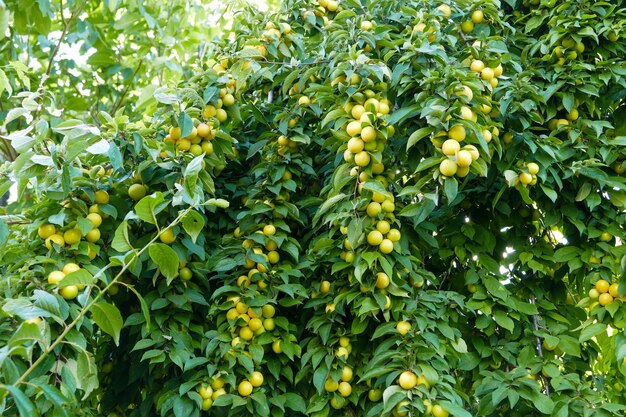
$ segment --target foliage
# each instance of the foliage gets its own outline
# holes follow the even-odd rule
[[[624,210],[626,206],[626,55],[625,2],[456,0],[444,5],[428,1],[285,0],[277,13],[262,13],[242,4],[233,15],[232,29],[202,58],[180,74],[180,85],[146,90],[144,104],[107,106],[127,97],[115,81],[97,87],[106,99],[59,112],[22,106],[30,116],[5,122],[17,158],[4,168],[15,178],[20,196],[0,222],[0,275],[3,281],[0,362],[2,415],[255,416],[311,415],[556,416],[622,416],[626,407],[621,379],[626,375]],[[170,31],[181,54],[195,42]],[[107,27],[102,39],[118,39],[121,28]],[[120,39],[130,61],[144,57]],[[87,118],[85,108],[97,115],[97,124]],[[38,72],[23,71],[32,83]]]

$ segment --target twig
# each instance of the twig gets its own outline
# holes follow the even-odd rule
[[[536,336],[537,349],[539,356],[543,357],[542,341],[539,336]],[[546,378],[542,376],[544,383],[545,391],[547,396],[550,396],[550,391],[549,384]],[[539,329],[538,319],[538,315],[533,315],[533,320],[534,330],[537,332]],[[530,300],[531,304],[536,305],[536,299],[532,295]]]
[[[45,75],[41,80],[40,89],[42,88],[51,71],[53,64],[54,59],[56,56],[59,50],[65,36],[70,25],[77,15],[77,13],[71,15],[69,19],[66,22],[63,17],[63,0],[60,0],[60,11],[62,19],[64,23],[63,30],[55,47],[49,59],[48,64]]]
[[[114,116],[117,111],[121,105],[123,100],[129,91],[133,81],[143,64],[144,60],[141,60],[137,66],[130,79],[129,79],[126,87],[122,93],[118,98],[112,110],[111,114]]]

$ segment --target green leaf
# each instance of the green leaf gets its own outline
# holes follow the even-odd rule
[[[133,285],[129,285],[122,282],[119,282],[127,287],[129,290],[133,292],[138,299],[139,300],[142,313],[146,322],[146,328],[150,330],[151,322],[151,318],[150,311],[147,304],[145,300],[139,292],[135,289]]]
[[[458,182],[456,178],[452,177],[444,179],[444,190],[447,198],[449,202],[453,202],[456,197],[458,193]]]
[[[514,329],[514,321],[507,316],[505,312],[504,312],[500,310],[494,312],[494,318],[497,324],[503,328],[511,332],[512,333]]]
[[[67,275],[57,284],[59,288],[67,287],[68,286],[83,285],[85,286],[94,284],[94,279],[93,275],[83,268],[78,270]]]
[[[157,265],[161,273],[170,281],[178,275],[179,259],[175,251],[167,245],[162,243],[153,243],[149,248],[149,256]]]
[[[182,221],[182,225],[184,230],[189,234],[193,242],[196,243],[197,238],[201,232],[205,224],[204,218],[201,214],[194,210],[190,210],[185,216]]]
[[[104,302],[100,302],[93,305],[92,310],[92,316],[97,325],[106,333],[113,337],[116,345],[119,345],[119,339],[121,330],[123,326],[123,319],[119,310],[115,305]]]
[[[38,324],[23,321],[8,341],[8,346],[13,347],[22,344],[27,341],[42,341],[42,337],[40,329]]]
[[[472,414],[468,412],[463,408],[455,404],[448,401],[440,401],[439,404],[447,411],[453,416],[458,417],[472,417]]]
[[[4,246],[6,243],[8,239],[10,233],[9,228],[6,222],[1,218],[0,219],[0,246]],[[1,193],[0,196],[2,195]]]
[[[306,409],[306,404],[303,398],[300,395],[290,392],[285,393],[286,401],[285,406],[290,409],[296,412],[305,413]]]
[[[183,112],[181,112],[178,118],[178,125],[181,130],[181,138],[184,138],[188,136],[192,132],[193,128],[193,123],[192,119],[187,113]]]
[[[607,325],[603,323],[594,323],[589,326],[584,328],[581,332],[579,338],[579,342],[583,342],[589,340],[594,337],[601,333],[606,331]]]
[[[20,416],[27,417],[36,417],[40,416],[39,411],[35,407],[29,398],[18,388],[12,385],[0,385],[0,389],[3,390],[9,391],[12,396]]]
[[[196,185],[198,180],[199,174],[201,170],[203,165],[204,155],[199,155],[189,162],[186,167],[184,173],[184,180],[185,190],[189,193],[190,197],[194,195]]]
[[[430,134],[431,133],[435,130],[434,127],[428,127],[420,128],[411,134],[408,139],[406,147],[407,151],[423,138]]]
[[[119,252],[125,252],[129,251],[133,249],[129,239],[128,228],[128,221],[123,221],[117,228],[115,232],[113,241],[112,242],[111,247],[115,250]]]

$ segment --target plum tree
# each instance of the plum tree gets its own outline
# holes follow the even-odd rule
[[[19,198],[0,219],[0,278],[3,282],[0,361],[0,407],[3,415],[244,416],[431,416],[622,415],[626,406],[621,380],[626,374],[625,237],[626,179],[626,44],[619,41],[626,26],[624,1],[445,1],[285,0],[266,13],[233,2],[232,37],[226,33],[185,67],[184,78],[137,96],[154,104],[98,112],[97,126],[88,111],[71,119],[23,91],[4,120],[15,161],[0,168],[12,176],[0,185],[2,191],[15,182]],[[124,17],[115,25],[131,25]]]

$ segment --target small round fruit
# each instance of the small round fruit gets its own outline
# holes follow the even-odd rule
[[[238,386],[238,391],[239,395],[244,397],[248,396],[252,393],[253,389],[253,385],[248,381],[242,381]]]
[[[275,340],[272,344],[272,351],[277,354],[278,354],[282,353],[281,340]]]
[[[458,167],[458,166],[455,162],[450,159],[445,159],[440,163],[439,170],[441,174],[445,176],[450,177],[456,174]]]
[[[361,167],[365,167],[370,164],[371,158],[369,154],[369,153],[365,151],[362,151],[354,155],[354,161],[356,165]]]
[[[380,243],[379,248],[380,252],[384,254],[388,254],[392,252],[394,248],[393,243],[390,239],[382,239],[384,240]]]
[[[411,328],[411,324],[409,322],[405,321],[401,321],[397,323],[396,328],[397,332],[404,336],[405,335],[409,332]]]
[[[404,371],[399,377],[398,383],[403,389],[408,390],[413,389],[417,384],[417,376],[411,371]]]
[[[449,416],[449,412],[444,409],[441,405],[437,404],[433,406],[431,413],[433,417],[447,417]]]
[[[519,174],[519,182],[523,184],[523,185],[527,185],[531,183],[533,179],[531,174],[530,174],[526,172],[523,172]]]
[[[473,145],[467,145],[463,147],[463,150],[469,151],[472,157],[472,160],[476,161],[475,160],[479,159],[480,155],[480,154],[477,148]]]
[[[386,237],[393,242],[398,242],[401,238],[401,234],[399,230],[394,228],[395,229],[390,229]]]
[[[500,77],[503,73],[503,68],[501,64],[499,64],[499,65],[494,68],[493,67],[495,77]]]
[[[203,399],[210,399],[213,393],[213,389],[207,384],[202,384],[198,392]]]
[[[49,273],[47,280],[48,283],[56,285],[57,284],[64,279],[64,278],[66,274],[61,271],[53,271]]]
[[[337,391],[338,387],[339,387],[339,383],[335,381],[330,378],[327,378],[324,384],[324,388],[326,392],[333,392]]]
[[[71,286],[64,287],[59,290],[59,294],[65,299],[67,300],[71,300],[77,297],[78,293],[78,287],[73,285],[69,285]]]
[[[135,201],[137,201],[145,197],[146,193],[146,188],[141,184],[133,184],[129,187],[128,192],[128,194],[131,199]]]
[[[221,378],[213,378],[212,383],[211,381],[211,386],[214,391],[218,390],[224,387],[225,383],[225,381],[224,379],[220,377]],[[213,396],[212,397],[214,400]]]
[[[222,123],[226,121],[227,119],[227,114],[225,110],[220,108],[216,110],[216,118]]]
[[[310,101],[309,97],[305,96],[301,96],[298,102],[299,105],[303,107],[307,107],[310,105]]]
[[[97,190],[95,194],[95,198],[94,200],[96,204],[108,204],[110,200],[109,194],[106,191],[102,190]]]
[[[474,28],[474,23],[470,20],[466,21],[464,21],[461,25],[461,30],[465,33],[471,33]]]
[[[377,230],[373,230],[368,233],[367,237],[367,241],[369,245],[375,246],[380,245],[384,239],[382,233]]]
[[[361,139],[366,143],[374,141],[377,137],[377,133],[375,128],[371,126],[367,126],[361,130]]]
[[[172,229],[173,228],[168,228],[160,233],[159,238],[160,239],[162,243],[169,244],[173,243],[176,239],[176,237]]]
[[[602,293],[606,293],[608,292],[610,287],[610,283],[602,278],[595,283],[595,287],[598,292],[602,294]]]
[[[378,389],[372,389],[368,391],[368,399],[373,402],[377,402],[381,400],[382,398],[382,390]]]
[[[448,156],[454,156],[460,150],[460,146],[459,142],[453,139],[447,139],[442,145],[441,149],[444,154]]]
[[[331,284],[329,281],[325,280],[321,282],[320,287],[320,292],[323,293],[328,293],[330,290]]]
[[[264,381],[264,377],[262,373],[258,371],[254,371],[249,378],[249,380],[250,384],[254,387],[258,387],[262,385]]]
[[[94,228],[85,235],[85,238],[88,242],[95,243],[99,240],[101,236],[101,232],[98,228]]]
[[[193,273],[190,268],[186,267],[184,267],[179,270],[179,274],[180,278],[184,281],[188,281],[193,277]]]
[[[356,154],[364,150],[365,144],[364,142],[361,138],[357,137],[353,137],[348,141],[347,148],[351,153]]]
[[[274,225],[270,224],[263,226],[263,234],[266,236],[271,236],[275,235],[276,231],[276,229]]]
[[[44,239],[44,240],[57,233],[56,228],[54,225],[50,224],[44,224],[38,227],[38,234],[40,238]]]
[[[376,202],[370,202],[366,208],[366,212],[369,217],[376,217],[382,210],[381,204],[380,204]]]
[[[208,411],[212,407],[213,401],[211,398],[205,398],[207,399],[203,399],[201,406],[202,410],[204,411]],[[110,414],[109,415],[110,417]]]
[[[102,218],[99,214],[95,213],[89,213],[86,218],[88,220],[93,224],[94,228],[98,228],[101,224],[102,222]]]
[[[539,170],[539,167],[537,163],[531,162],[527,164],[527,169],[530,174],[534,175],[538,174]]]
[[[263,320],[263,328],[268,331],[270,331],[274,330],[276,326],[275,322],[273,318],[267,318]]]
[[[590,289],[588,294],[589,298],[594,299],[595,299],[599,298],[600,294],[600,292],[595,288],[591,288],[593,289]]]
[[[75,263],[68,263],[66,264],[65,264],[62,270],[62,271],[65,275],[69,275],[71,273],[78,271],[80,268],[80,266]]]
[[[354,137],[358,135],[362,132],[361,122],[357,120],[350,122],[346,127],[346,132],[347,132],[349,136]]]
[[[261,328],[262,326],[263,328],[263,323],[260,319],[255,317],[255,318],[250,319],[248,326],[254,332],[255,332]]]
[[[382,289],[387,288],[390,284],[390,279],[389,277],[386,273],[382,272],[378,272],[376,278],[376,284],[375,284],[377,288]]]
[[[407,407],[409,406],[409,402],[407,401],[400,401],[392,411],[392,415],[395,417],[404,417],[408,416],[408,411]]]
[[[235,99],[233,95],[229,93],[225,95],[222,100],[223,100],[223,105],[228,107],[232,106],[235,102]]]
[[[50,236],[45,240],[45,245],[50,251],[53,247],[53,243],[58,245],[60,246],[64,246],[65,242],[64,237],[60,234],[54,234]]]
[[[82,237],[82,233],[80,229],[76,227],[65,231],[63,236],[64,240],[67,245],[72,245],[79,242],[80,241]]]
[[[380,231],[383,234],[387,234],[390,230],[390,223],[385,220],[381,220],[377,222],[376,226],[376,230]]]
[[[453,125],[448,132],[448,137],[457,141],[458,142],[460,142],[464,140],[466,136],[466,132],[465,128],[461,125]]]
[[[472,12],[471,17],[472,22],[476,24],[479,24],[484,22],[484,14],[482,10],[476,10]]]
[[[485,67],[485,65],[483,61],[479,60],[475,60],[471,62],[470,66],[470,70],[475,72],[480,73]]]
[[[610,285],[608,293],[614,298],[618,298],[619,296],[619,292],[618,287],[619,289],[619,285],[618,283],[614,283]]]
[[[610,242],[613,238],[613,237],[610,233],[606,232],[603,232],[600,236],[600,240],[604,242]]]
[[[493,69],[486,67],[480,72],[480,75],[482,79],[488,81],[494,78],[495,75]]]
[[[608,293],[601,293],[598,299],[600,305],[605,306],[612,302],[614,298],[607,292]]]
[[[348,382],[349,382],[352,380],[353,376],[353,372],[352,368],[348,366],[344,366],[342,369],[342,374],[340,379],[343,381]]]
[[[213,395],[212,395],[211,399],[214,401],[219,397],[225,394],[227,394],[226,393],[225,389],[221,388],[217,388],[219,389],[214,389]]]
[[[456,159],[456,163],[458,167],[469,167],[473,160],[472,155],[468,150],[462,150],[457,153]]]
[[[239,333],[239,337],[244,340],[249,341],[253,339],[254,333],[251,328],[247,326],[244,326],[240,328]]]
[[[338,385],[338,390],[339,394],[343,397],[349,397],[352,392],[352,388],[349,382],[343,381]]]

